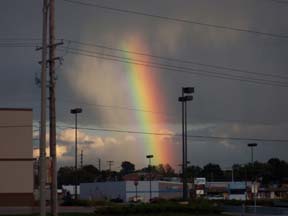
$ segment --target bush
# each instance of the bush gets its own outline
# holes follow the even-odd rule
[[[72,200],[66,200],[60,205],[65,206],[104,206],[111,205],[113,204],[109,202],[104,200],[74,200],[70,199]]]

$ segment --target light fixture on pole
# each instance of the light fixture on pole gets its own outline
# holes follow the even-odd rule
[[[77,139],[77,115],[81,113],[82,113],[82,109],[80,108],[74,108],[76,109],[72,109],[71,108],[70,113],[75,115],[75,165],[74,169],[75,168],[74,185],[74,197],[76,201],[77,198],[77,187],[78,183],[77,168]]]
[[[185,102],[194,100],[192,95],[188,95],[194,93],[194,87],[183,87],[182,90],[182,96],[178,98],[178,101],[182,103],[182,168],[183,196],[183,200],[186,200],[188,196],[188,190],[186,173],[187,167],[187,103]]]
[[[151,183],[152,179],[151,173],[152,174],[151,159],[155,156],[151,155],[147,155],[146,157],[149,161],[149,192],[150,196],[148,197],[150,197],[149,201],[151,201],[152,197],[152,183],[151,185],[152,181]]]

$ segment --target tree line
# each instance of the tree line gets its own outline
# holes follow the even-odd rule
[[[272,158],[265,162],[258,162],[243,164],[235,164],[228,170],[222,169],[219,164],[209,163],[202,167],[194,165],[187,166],[187,176],[190,182],[192,182],[194,178],[201,177],[205,177],[207,181],[232,181],[232,177],[234,181],[253,181],[256,179],[264,185],[275,184],[281,184],[281,182],[288,180],[288,164],[286,161],[276,158]],[[155,166],[147,167],[137,170],[135,170],[135,165],[128,161],[123,161],[121,164],[121,171],[101,170],[97,169],[94,165],[86,165],[76,171],[75,171],[74,167],[67,167],[69,166],[61,167],[58,171],[58,186],[73,184],[75,183],[75,176],[77,176],[77,182],[85,183],[99,181],[121,181],[127,174],[136,173],[140,176],[140,180],[145,180],[145,175],[147,178],[147,173],[152,173],[153,178],[162,179],[169,177],[177,177],[181,178],[181,173],[176,173],[174,169],[168,164],[160,164]]]

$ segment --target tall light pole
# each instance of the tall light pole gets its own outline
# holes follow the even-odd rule
[[[255,146],[256,148],[258,144],[256,143],[248,143],[247,146],[251,148],[251,164],[253,167],[253,174],[255,175],[255,169],[253,157],[253,149]],[[252,185],[254,194],[254,213],[256,213],[256,193],[257,191],[256,192],[257,188],[256,190],[257,185],[256,182],[257,180],[255,176],[254,182]]]
[[[151,159],[155,156],[151,155],[147,155],[146,157],[149,161],[149,191],[150,197],[149,195],[150,199],[149,198],[150,202],[152,198],[152,183],[151,185],[152,181],[151,183],[152,179],[151,173],[152,174]]]
[[[183,200],[186,200],[188,196],[188,190],[186,173],[187,167],[187,101],[191,101],[193,100],[193,96],[192,95],[188,95],[194,93],[194,88],[192,87],[183,87],[182,90],[182,96],[178,98],[178,101],[182,103],[182,168],[183,196]]]
[[[253,162],[254,164],[253,157],[253,148],[257,146],[259,144],[255,143],[248,143],[247,146],[251,148],[251,163],[253,166],[254,168]]]
[[[75,114],[75,174],[74,179],[75,177],[74,182],[74,195],[76,201],[77,198],[77,187],[78,183],[77,168],[77,140],[77,115],[80,113],[82,113],[82,109],[80,108],[74,108],[76,109],[71,109],[70,112],[71,114]]]

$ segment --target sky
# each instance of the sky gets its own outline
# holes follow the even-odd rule
[[[193,100],[187,103],[188,143],[188,159],[191,164],[202,166],[210,162],[219,164],[227,169],[235,163],[243,164],[250,161],[250,150],[246,143],[256,142],[250,138],[258,139],[258,145],[254,152],[255,160],[265,162],[274,156],[287,161],[287,142],[280,142],[276,140],[288,140],[288,103],[286,99],[288,84],[288,30],[287,26],[288,14],[288,4],[282,1],[262,0],[159,0],[155,1],[131,0],[56,0],[56,38],[65,41],[63,45],[57,47],[57,55],[64,60],[57,64],[56,102],[57,110],[57,150],[59,166],[74,164],[74,116],[70,114],[70,109],[80,107],[84,110],[78,117],[79,137],[78,135],[79,151],[83,150],[83,163],[97,165],[99,157],[102,161],[103,169],[108,168],[106,161],[114,160],[113,169],[119,169],[122,161],[128,160],[135,164],[137,169],[148,165],[146,155],[153,154],[152,164],[168,163],[176,169],[181,162],[181,105],[178,101],[183,86],[194,86]],[[33,108],[33,119],[34,147],[37,148],[40,112],[40,89],[34,81],[40,74],[41,52],[35,50],[36,46],[41,46],[42,0],[2,0],[0,10],[0,69],[2,76],[0,82],[1,107],[24,107]],[[218,139],[208,137],[236,137],[242,140]]]

